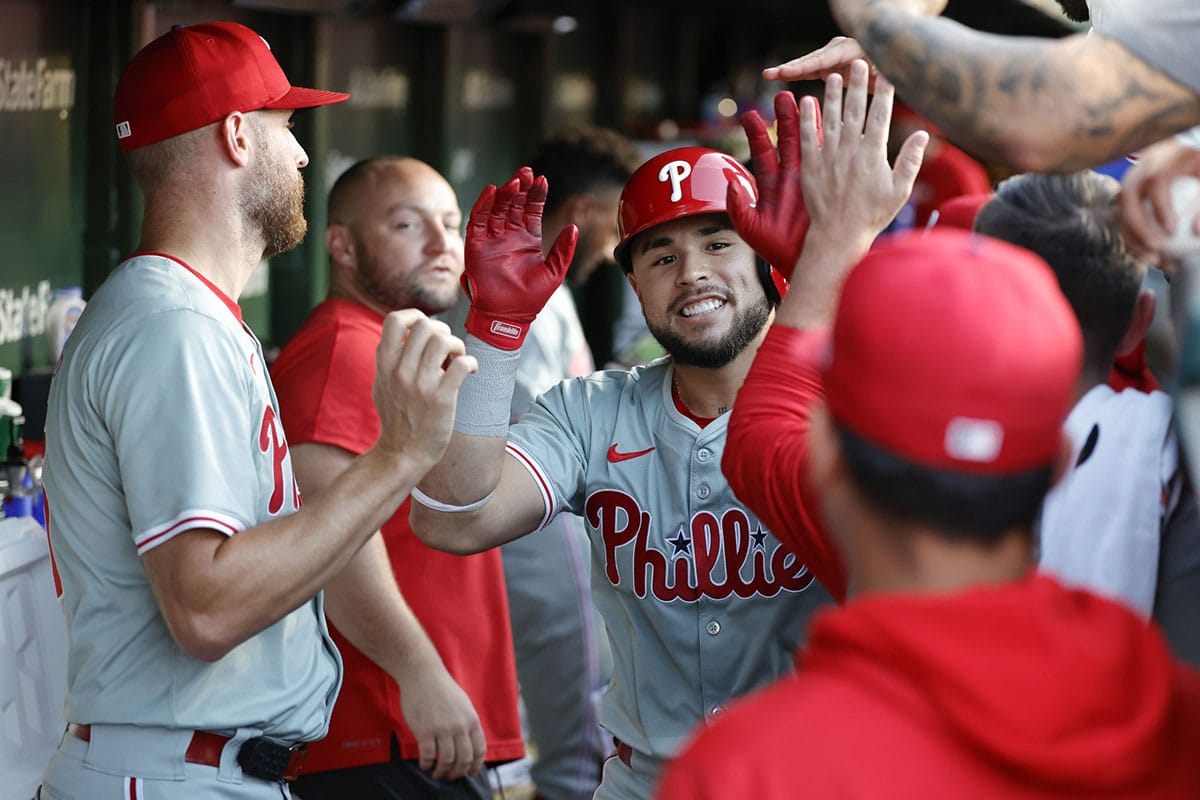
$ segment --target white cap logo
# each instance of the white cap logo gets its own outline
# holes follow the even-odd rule
[[[131,134],[131,127],[129,121],[124,121],[116,124],[116,131],[118,139],[128,138]]]
[[[673,188],[669,198],[671,202],[678,202],[682,197],[682,182],[691,174],[692,168],[690,163],[680,160],[676,160],[667,163],[660,170],[658,177],[659,182],[670,182]]]
[[[944,445],[947,455],[960,460],[981,463],[993,462],[999,455],[1003,444],[1004,432],[1001,424],[993,420],[984,420],[962,417],[954,417],[947,425]]]

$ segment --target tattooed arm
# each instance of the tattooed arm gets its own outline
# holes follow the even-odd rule
[[[834,0],[831,4],[841,27],[859,42],[879,70],[896,85],[898,95],[940,127],[951,141],[982,158],[1031,171],[1071,171],[1111,160],[1200,122],[1200,96],[1143,61],[1113,39],[1099,34],[1052,39],[1008,37],[982,33],[894,0]],[[837,40],[822,50],[765,72],[766,76],[790,80],[818,77],[840,70],[827,51],[835,45],[847,50],[846,42]]]

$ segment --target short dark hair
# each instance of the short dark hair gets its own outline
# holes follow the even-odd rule
[[[535,175],[546,176],[549,190],[544,212],[551,215],[570,197],[612,187],[622,188],[642,160],[636,145],[630,139],[611,129],[596,127],[582,127],[559,132],[542,142],[529,164]]]
[[[1116,180],[1089,170],[1063,175],[1025,173],[1005,180],[997,187],[996,196],[980,209],[975,221],[974,230],[1029,249],[1043,258],[1055,272],[1060,288],[1074,310],[1084,336],[1086,371],[1107,374],[1119,343],[1130,325],[1145,268],[1128,250],[1118,230],[1113,204],[1120,185]]]
[[[992,545],[1011,529],[1031,530],[1045,495],[1051,487],[1054,471],[1053,464],[1020,473],[997,476],[952,471],[915,464],[878,447],[835,423],[847,467],[853,481],[868,503],[883,513],[905,522],[929,525],[949,540]]]

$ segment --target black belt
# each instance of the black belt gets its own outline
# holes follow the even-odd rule
[[[250,776],[273,782],[292,781],[300,776],[307,751],[307,743],[290,744],[266,737],[255,737],[242,742],[237,755],[237,761],[244,773]],[[230,738],[213,733],[198,731],[193,734],[185,754],[186,762],[216,767],[220,766],[222,752]],[[67,732],[84,742],[90,742],[91,734],[90,726],[70,723]]]

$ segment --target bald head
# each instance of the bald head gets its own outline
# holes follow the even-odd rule
[[[348,169],[338,178],[330,192],[328,200],[328,219],[330,223],[352,226],[360,216],[363,203],[371,200],[382,188],[399,185],[420,187],[422,183],[440,184],[453,195],[453,190],[441,175],[429,165],[417,159],[403,156],[382,156],[359,161]]]
[[[355,164],[338,179],[329,195],[327,243],[331,262],[331,294],[358,302],[384,313],[401,308],[417,308],[431,315],[447,310],[458,298],[458,281],[463,269],[462,217],[453,187],[435,170],[424,162],[408,157],[388,156],[369,159]]]

